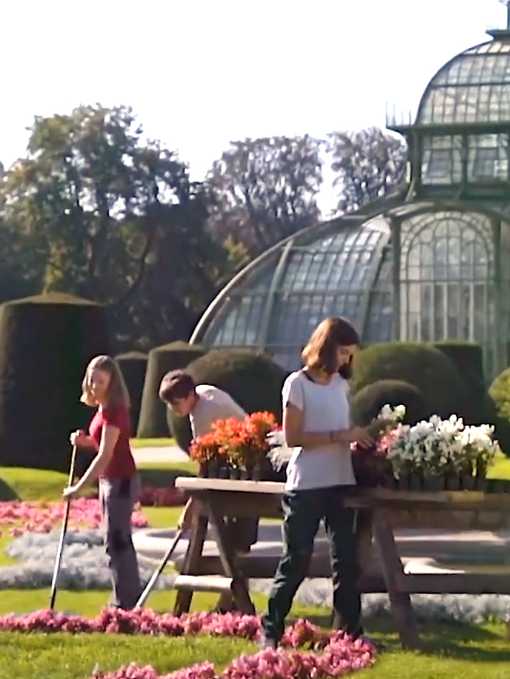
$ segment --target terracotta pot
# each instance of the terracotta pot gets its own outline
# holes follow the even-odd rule
[[[475,479],[474,489],[480,492],[486,492],[487,490],[487,480],[486,478],[477,476]]]
[[[431,474],[424,476],[424,490],[433,492],[437,492],[443,490],[445,485],[445,480],[443,476],[438,474]]]
[[[220,468],[219,461],[216,459],[211,459],[208,463],[208,474],[209,478],[219,478],[219,472]]]
[[[459,491],[461,484],[461,480],[459,475],[450,474],[446,476],[445,489],[449,491]]]
[[[244,480],[252,480],[253,476],[253,466],[251,465],[247,465],[241,469],[241,479]]]
[[[233,480],[240,480],[241,478],[241,469],[238,467],[230,467],[230,479]]]
[[[409,490],[417,492],[421,491],[423,487],[423,478],[421,474],[417,472],[414,472],[409,475]]]
[[[474,490],[475,484],[475,477],[469,474],[466,474],[461,477],[461,485],[464,490],[466,490],[470,491]]]
[[[398,489],[408,491],[409,489],[409,475],[407,474],[402,474],[398,479]]]

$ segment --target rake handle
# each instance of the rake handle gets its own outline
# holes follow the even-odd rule
[[[52,580],[50,600],[50,610],[54,609],[57,591],[57,585],[66,533],[69,519],[71,500],[69,497],[66,501],[64,514],[57,553],[55,563]],[[68,483],[68,485],[72,485],[74,477],[76,457],[77,453],[77,447],[73,445],[71,460]]]
[[[142,607],[147,599],[155,584],[168,562],[183,535],[184,531],[183,529],[179,529],[176,534],[172,543],[162,559],[159,565],[152,575],[135,605],[135,608]]]

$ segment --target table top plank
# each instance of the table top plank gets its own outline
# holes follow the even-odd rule
[[[360,507],[369,507],[373,505],[385,505],[413,509],[418,505],[456,510],[484,509],[495,510],[510,509],[510,493],[485,493],[478,491],[416,491],[394,490],[386,488],[360,488],[349,490],[349,506]],[[175,481],[176,487],[191,493],[198,492],[215,491],[256,494],[283,495],[285,491],[285,484],[280,482],[222,479],[195,477],[178,477]]]

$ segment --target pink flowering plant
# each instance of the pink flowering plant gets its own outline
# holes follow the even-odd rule
[[[142,667],[132,663],[113,672],[103,672],[97,667],[90,679],[261,679],[317,679],[342,676],[347,673],[371,667],[375,661],[375,648],[367,641],[360,639],[354,640],[341,631],[327,632],[304,620],[299,620],[286,630],[280,649],[276,650],[267,649],[251,655],[243,655],[231,662],[221,673],[217,673],[213,665],[207,661],[160,676],[152,666]],[[47,633],[66,632],[71,634],[100,632],[108,634],[137,634],[178,636],[204,634],[220,637],[236,637],[255,641],[259,638],[261,627],[259,617],[228,613],[223,615],[216,613],[192,613],[178,617],[168,614],[157,614],[147,608],[128,611],[105,609],[95,618],[67,615],[46,610],[18,616],[8,615],[0,617],[0,630],[22,633],[38,632]]]
[[[65,509],[64,502],[43,502],[7,501],[0,503],[0,525],[10,527],[10,533],[14,538],[26,532],[41,533],[48,533],[61,525]],[[102,519],[99,499],[81,497],[73,500],[71,504],[69,525],[70,529],[96,529],[100,527]],[[132,517],[132,526],[138,528],[142,528],[148,525],[147,519],[143,515],[140,510],[135,510]]]
[[[142,667],[132,663],[113,672],[102,672],[99,668],[95,669],[91,679],[261,679],[294,679],[338,677],[353,671],[370,667],[374,664],[376,656],[375,649],[370,643],[362,639],[354,640],[343,632],[337,631],[328,633],[305,620],[299,620],[288,628],[282,640],[281,648],[276,651],[269,649],[250,655],[243,655],[233,661],[219,675],[210,662],[204,662],[160,676],[152,666]],[[44,610],[20,616],[8,615],[0,617],[0,630],[22,633],[38,632],[45,633],[89,633],[162,635],[177,637],[187,635],[206,634],[221,637],[236,637],[254,641],[259,640],[261,627],[259,617],[228,613],[223,615],[216,613],[191,613],[178,617],[168,614],[158,614],[148,609],[136,609],[132,611],[105,609],[97,617],[92,619]]]

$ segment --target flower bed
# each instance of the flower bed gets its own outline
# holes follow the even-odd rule
[[[12,540],[5,551],[16,563],[0,567],[0,589],[38,589],[51,586],[56,553],[61,531],[55,530],[49,533],[26,533]],[[94,589],[103,589],[108,590],[111,586],[111,571],[109,567],[109,560],[104,548],[104,536],[102,530],[84,530],[78,531],[67,531],[59,574],[59,588],[67,590],[79,591]],[[146,561],[144,557],[139,555],[138,564],[142,581],[148,581],[154,570],[154,563]],[[174,575],[161,575],[157,582],[158,589],[171,589],[174,581]]]
[[[27,532],[36,533],[47,533],[61,525],[65,509],[65,502],[41,502],[9,501],[0,503],[0,524],[11,526],[10,534],[15,537]],[[69,524],[70,529],[85,528],[95,529],[101,527],[101,512],[99,500],[92,498],[78,498],[71,501]],[[132,526],[138,528],[148,527],[147,520],[140,511],[133,511]]]
[[[214,478],[255,479],[260,480],[270,471],[270,464],[266,454],[271,450],[267,438],[268,434],[279,427],[273,414],[266,412],[258,412],[248,416],[242,421],[232,418],[224,420],[217,420],[212,426],[212,432],[196,438],[192,443],[190,450],[190,457],[199,463],[199,475]]]
[[[342,632],[328,633],[304,620],[300,620],[287,629],[282,641],[282,651],[265,650],[250,656],[242,656],[233,661],[221,674],[217,674],[212,663],[204,662],[160,677],[152,667],[139,667],[133,664],[113,672],[106,673],[96,670],[93,675],[94,679],[220,679],[256,679],[260,677],[286,679],[313,677],[317,679],[342,676],[348,672],[369,667],[375,662],[375,648],[364,640],[353,640]],[[201,613],[189,614],[178,617],[168,614],[159,615],[150,610],[121,611],[113,609],[105,609],[94,619],[66,615],[46,610],[20,616],[11,615],[0,617],[0,631],[54,633],[58,632],[77,633],[138,634],[178,636],[204,634],[216,636],[236,637],[256,641],[260,634],[260,621],[258,617],[233,614]]]

